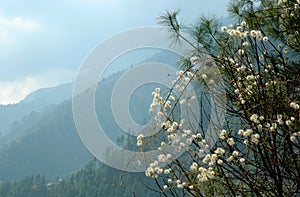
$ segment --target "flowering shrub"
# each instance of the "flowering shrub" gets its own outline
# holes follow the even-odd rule
[[[294,196],[300,192],[300,76],[299,19],[300,15],[299,0],[261,0],[259,1],[232,1],[229,10],[237,19],[238,23],[234,25],[220,26],[216,19],[202,18],[197,24],[190,27],[180,25],[177,19],[178,12],[168,13],[160,18],[161,24],[169,28],[175,39],[186,41],[192,45],[195,49],[190,56],[181,61],[183,70],[179,71],[173,88],[166,100],[162,100],[159,88],[153,92],[153,102],[149,108],[157,124],[168,137],[161,140],[159,148],[161,154],[151,162],[145,173],[152,178],[162,180],[157,181],[160,193],[181,196],[180,191],[195,196],[255,196]],[[225,89],[227,104],[224,108],[227,114],[222,128],[215,127],[213,131],[218,133],[218,140],[215,144],[208,140],[207,136],[212,135],[199,120],[199,128],[192,127],[187,119],[176,120],[172,114],[172,109],[179,105],[187,110],[193,100],[198,99],[202,103],[201,96],[182,99],[179,94],[176,99],[171,92],[181,93],[187,91],[186,86],[192,82],[209,90],[214,86]],[[164,150],[166,144],[171,145],[176,151],[187,151],[178,159]],[[218,80],[216,73],[206,71],[198,68],[212,64],[217,67],[222,79]],[[217,100],[225,99],[222,95],[214,94],[210,91],[210,96]],[[137,144],[141,147],[146,140],[139,134]],[[188,32],[195,42],[184,36],[182,32]],[[205,111],[201,111],[201,119],[204,119]],[[207,55],[211,58],[210,62],[204,60]],[[209,114],[205,118],[210,119]]]

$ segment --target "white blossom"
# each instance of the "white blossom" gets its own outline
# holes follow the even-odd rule
[[[298,110],[299,108],[299,104],[295,103],[296,102],[291,102],[290,105],[290,107],[295,109]]]
[[[292,120],[286,120],[285,122],[287,126],[290,126],[292,122],[290,121]]]
[[[225,150],[219,147],[213,152],[216,154],[221,155],[225,154]]]
[[[221,31],[226,32],[227,31],[227,27],[226,26],[222,26],[224,27],[221,27]]]
[[[193,171],[197,171],[198,167],[198,164],[194,162],[193,163],[190,167],[191,170]]]
[[[142,146],[143,145],[143,141],[142,140],[138,140],[137,142],[137,146]]]
[[[246,47],[249,46],[249,43],[246,41],[242,43],[242,46]]]
[[[230,146],[233,146],[235,143],[233,138],[229,138],[228,137],[227,142]]]
[[[226,140],[225,139],[227,132],[226,130],[222,130],[219,135],[220,139]]]
[[[170,173],[170,169],[165,169],[164,172],[164,174],[169,174]]]
[[[233,161],[234,157],[233,156],[229,156],[231,157],[227,158],[228,163],[229,162]]]
[[[251,142],[255,144],[258,144],[258,140],[260,137],[260,135],[258,134],[254,134],[252,135],[251,136]]]
[[[217,163],[220,165],[222,165],[223,164],[223,160],[219,159],[218,159]]]
[[[238,151],[233,151],[232,156],[237,157],[239,153]]]
[[[254,115],[251,115],[250,119],[252,122],[256,123],[260,122],[258,120],[258,115],[256,114],[252,114]]]
[[[200,58],[198,56],[194,56],[190,58],[191,63],[194,65],[198,64],[200,62]]]
[[[238,52],[239,55],[243,55],[245,53],[243,49],[239,49]]]
[[[293,134],[290,138],[290,139],[293,143],[296,139],[296,138]]]
[[[142,140],[144,137],[144,135],[142,134],[140,134],[137,136],[137,140]]]

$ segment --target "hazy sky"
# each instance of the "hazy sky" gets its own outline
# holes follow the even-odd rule
[[[0,0],[0,104],[4,104],[17,102],[32,91],[42,87],[52,86],[66,82],[72,81],[75,77],[81,63],[89,52],[98,44],[103,40],[111,35],[130,28],[142,26],[156,25],[156,18],[167,10],[181,9],[183,21],[187,23],[192,23],[202,14],[216,14],[220,16],[226,16],[226,8],[229,0],[147,0],[46,0]]]

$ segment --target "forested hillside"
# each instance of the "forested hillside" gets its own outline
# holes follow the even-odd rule
[[[151,191],[146,187],[154,187],[154,182],[150,178],[146,179],[143,177],[145,173],[137,173],[131,174],[119,171],[101,164],[101,163],[94,159],[90,162],[81,170],[64,179],[58,177],[52,179],[48,179],[40,175],[26,177],[17,181],[7,182],[0,185],[0,196],[11,197],[21,197],[19,196],[30,197],[80,197],[115,196],[130,197],[135,196],[143,196],[147,197],[160,195],[155,191]]]
[[[54,87],[44,88],[35,91],[28,95],[19,103],[7,105],[0,105],[0,138],[9,133],[11,126],[13,126],[22,120],[24,116],[29,116],[31,112],[41,112],[51,105],[58,104],[67,99],[70,99],[72,94],[72,83],[65,83],[67,84],[62,84]]]
[[[71,102],[68,100],[56,106],[53,106],[43,113],[33,113],[24,119],[24,121],[15,127],[14,133],[12,133],[13,137],[3,145],[0,151],[0,180],[9,180],[32,174],[42,174],[54,176],[67,174],[84,166],[92,157],[81,142],[81,141],[76,131],[72,117]]]

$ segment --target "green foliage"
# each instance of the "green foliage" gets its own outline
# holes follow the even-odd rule
[[[177,136],[176,140],[184,143],[188,138],[189,142],[182,146],[194,144],[185,149],[189,155],[182,160],[178,159],[169,166],[172,170],[166,175],[161,175],[165,168],[155,167],[164,161],[159,159],[151,163],[146,173],[154,178],[164,178],[164,189],[171,190],[177,187],[195,196],[291,196],[297,196],[300,192],[300,131],[300,106],[300,63],[299,32],[300,0],[291,0],[240,0],[231,2],[228,9],[234,20],[233,25],[223,26],[213,17],[201,17],[195,25],[181,26],[178,20],[178,12],[172,13],[168,12],[160,18],[160,24],[167,27],[176,42],[186,42],[194,48],[187,56],[185,61],[181,61],[184,69],[179,77],[187,80],[191,78],[206,79],[197,81],[201,85],[205,85],[209,89],[209,83],[212,78],[212,83],[226,91],[227,106],[222,109],[227,113],[225,122],[222,128],[217,128],[215,132],[219,133],[219,140],[216,145],[212,146],[198,137],[187,137],[187,130],[180,128],[173,129],[170,135]],[[210,73],[199,72],[199,67],[211,67],[215,64],[220,72],[223,83],[219,83]],[[214,99],[221,100],[226,96],[216,94]],[[196,136],[199,132],[190,128],[189,132]],[[168,117],[172,123],[176,122],[172,117]],[[171,144],[171,141],[165,141],[164,144]],[[211,60],[211,64],[207,65],[207,60]],[[175,143],[174,148],[178,147]]]
[[[23,120],[25,121],[15,128],[16,135],[13,141],[0,151],[0,180],[9,180],[32,174],[37,174],[41,173],[53,176],[60,174],[67,174],[82,167],[92,158],[83,145],[79,138],[72,118],[71,104],[70,100],[64,102],[57,106],[53,106],[43,113],[31,115]]]
[[[153,182],[150,178],[147,179],[143,178],[143,173],[128,173],[116,170],[101,164],[101,163],[94,159],[87,164],[83,169],[73,174],[68,178],[62,179],[58,178],[47,180],[42,175],[33,176],[29,176],[19,180],[15,181],[0,183],[0,196],[3,197],[72,197],[85,197],[120,196],[124,197],[128,196],[153,196],[157,193],[149,190],[144,186],[146,185],[154,187]]]

